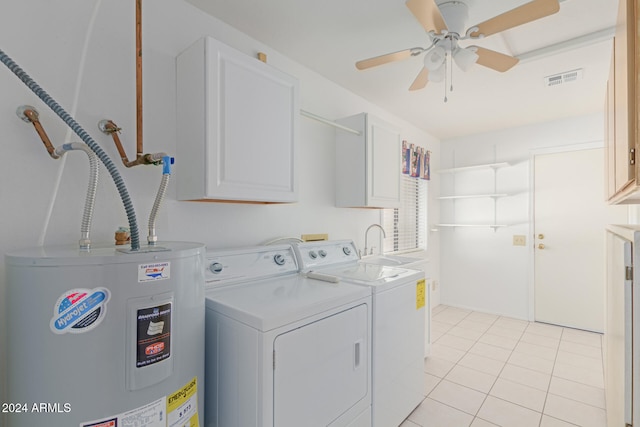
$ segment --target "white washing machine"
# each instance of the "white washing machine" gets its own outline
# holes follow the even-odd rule
[[[207,427],[295,427],[332,426],[371,427],[371,324],[372,302],[370,289],[347,283],[333,283],[300,276],[293,248],[287,245],[212,252],[207,253],[206,286],[205,422]]]
[[[376,427],[392,427],[400,425],[403,421],[424,399],[424,357],[426,288],[423,271],[370,264],[360,263],[356,247],[352,241],[326,241],[301,243],[295,244],[296,252],[302,271],[308,274],[317,273],[341,279],[341,283],[351,283],[370,288],[373,300],[372,365],[372,425]]]

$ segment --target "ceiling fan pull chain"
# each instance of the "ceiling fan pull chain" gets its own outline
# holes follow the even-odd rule
[[[450,88],[450,92],[454,91],[453,90],[453,60],[454,44],[453,39],[450,39],[450,49],[451,55],[449,55],[450,67],[450,84],[451,82]]]
[[[447,57],[447,53],[445,53],[445,59],[443,65],[445,67],[444,74],[445,78],[444,91],[444,100],[445,104],[448,100],[447,97],[447,60],[446,62]]]

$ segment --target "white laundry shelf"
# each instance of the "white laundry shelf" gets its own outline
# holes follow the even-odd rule
[[[469,228],[473,227],[478,228],[495,228],[493,229],[508,227],[508,225],[506,224],[471,224],[449,223],[444,223],[442,224],[436,224],[436,226],[441,227],[465,227]]]

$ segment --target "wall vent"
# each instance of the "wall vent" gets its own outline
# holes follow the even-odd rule
[[[583,69],[577,69],[575,70],[568,71],[561,73],[552,75],[544,77],[544,83],[546,87],[556,86],[573,82],[577,81],[582,79],[583,75]]]

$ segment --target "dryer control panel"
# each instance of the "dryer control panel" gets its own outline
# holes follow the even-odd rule
[[[229,285],[237,282],[254,280],[298,272],[298,266],[293,248],[289,245],[281,245],[277,246],[259,246],[251,248],[244,248],[235,250],[215,251],[208,251],[206,255],[205,273],[206,287],[209,288]]]
[[[358,252],[353,241],[349,240],[337,240],[335,241],[305,242],[294,244],[296,254],[301,271],[306,272],[316,269],[349,263],[356,263],[359,259]]]

